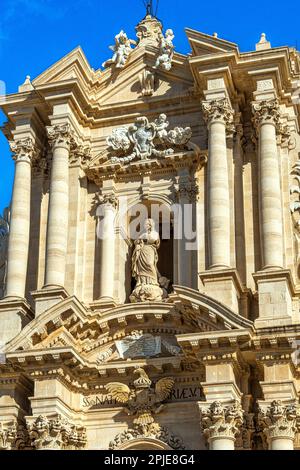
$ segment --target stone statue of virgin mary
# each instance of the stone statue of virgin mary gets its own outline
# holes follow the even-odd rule
[[[155,223],[153,219],[146,219],[144,226],[145,230],[135,242],[135,246],[132,258],[132,275],[136,280],[136,285],[130,297],[130,302],[161,301],[163,297],[163,291],[160,287],[159,282],[159,273],[157,269],[158,255],[157,251],[160,245],[160,240],[158,232],[155,229]]]

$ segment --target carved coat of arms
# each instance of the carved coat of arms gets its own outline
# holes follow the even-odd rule
[[[107,139],[107,144],[114,154],[111,159],[112,164],[117,162],[128,163],[135,159],[145,160],[151,157],[164,157],[175,152],[173,147],[185,147],[188,143],[192,135],[191,127],[182,128],[176,127],[172,130],[167,131],[169,124],[166,114],[161,114],[154,122],[150,123],[147,117],[142,116],[137,118],[134,124],[128,127],[122,127],[114,129],[111,135]]]

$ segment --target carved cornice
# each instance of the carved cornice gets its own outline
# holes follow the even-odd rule
[[[57,124],[59,125],[47,126],[46,129],[49,143],[52,148],[61,146],[66,147],[70,150],[76,149],[77,144],[75,134],[69,123]]]
[[[234,121],[234,112],[232,108],[228,99],[226,98],[223,98],[215,100],[207,101],[202,101],[202,107],[203,115],[205,120],[209,125],[215,122],[221,122],[225,124],[227,132],[232,134],[235,130]]]
[[[13,153],[13,159],[17,162],[22,162],[20,161],[31,163],[38,158],[39,154],[39,148],[35,145],[34,140],[30,137],[26,137],[28,138],[19,139],[9,142],[10,148]]]
[[[277,99],[272,99],[268,100],[264,100],[252,103],[252,109],[253,117],[252,122],[257,131],[260,126],[267,123],[272,124],[276,127],[279,123],[280,115],[280,110],[279,103]]]
[[[204,436],[210,441],[211,439],[222,438],[234,439],[239,432],[244,422],[243,410],[239,402],[235,401],[231,404],[224,405],[220,402],[216,401],[207,406],[200,404],[201,418],[201,422]]]
[[[29,435],[32,441],[32,445],[36,450],[43,449],[71,450],[84,448],[87,442],[86,433],[86,429],[83,427],[76,426],[71,423],[60,415],[59,414],[51,419],[41,415],[35,419],[35,421],[28,423],[28,427]]]
[[[285,404],[280,400],[275,400],[267,407],[260,407],[258,413],[258,423],[269,441],[275,438],[281,438],[294,439],[296,431],[300,429],[300,416],[299,407],[294,404]]]

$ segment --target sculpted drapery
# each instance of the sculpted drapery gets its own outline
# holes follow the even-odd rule
[[[154,221],[148,218],[145,222],[145,230],[135,242],[135,246],[132,258],[132,275],[136,280],[136,285],[134,290],[130,297],[131,302],[162,300],[163,292],[159,285],[159,274],[157,269],[158,255],[157,251],[160,245],[160,239],[157,231],[156,233]]]

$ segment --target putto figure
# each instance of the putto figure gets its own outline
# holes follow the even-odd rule
[[[156,61],[154,68],[161,68],[167,71],[171,70],[172,65],[172,61],[174,53],[174,49],[173,40],[175,37],[172,29],[168,29],[165,34],[165,38],[161,32],[161,34],[159,40],[159,49],[160,47],[159,55]]]
[[[163,297],[163,291],[159,285],[159,278],[160,276],[157,269],[158,255],[157,251],[160,245],[159,233],[155,229],[155,223],[153,219],[146,219],[144,226],[145,230],[135,242],[135,248],[132,257],[132,275],[136,280],[136,285],[130,297],[130,302],[161,301]]]
[[[114,64],[116,68],[123,68],[125,65],[130,53],[132,50],[131,45],[136,45],[136,41],[128,39],[127,35],[122,29],[119,34],[115,36],[115,45],[109,47],[114,53],[112,58],[103,63],[103,67],[105,68]]]

